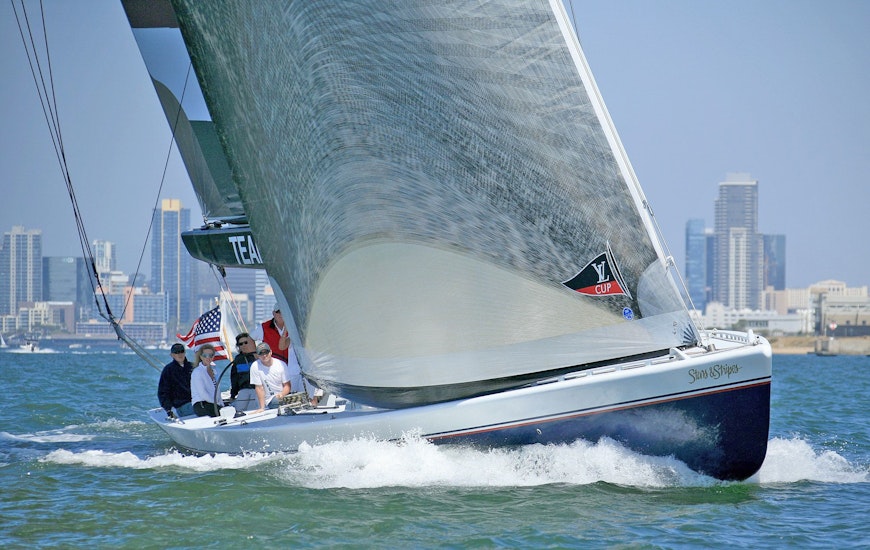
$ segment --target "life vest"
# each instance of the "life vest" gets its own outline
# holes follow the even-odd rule
[[[280,359],[286,363],[288,349],[281,350],[279,347],[280,333],[275,325],[274,320],[271,319],[262,323],[263,337],[263,341],[267,343],[271,348],[273,357]]]

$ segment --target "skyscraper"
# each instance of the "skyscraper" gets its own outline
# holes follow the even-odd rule
[[[272,317],[272,310],[276,302],[273,290],[267,274],[265,270],[255,270],[255,320],[264,320]]]
[[[763,235],[763,252],[764,263],[763,267],[764,277],[763,288],[771,287],[775,290],[783,290],[787,287],[785,286],[786,272],[786,242],[785,235]]]
[[[244,320],[246,324],[250,324],[256,321],[262,321],[255,314],[254,307],[256,303],[257,277],[256,271],[261,271],[263,270],[245,269],[227,269],[227,284],[234,295],[244,294],[248,296],[252,306]]]
[[[25,230],[23,226],[13,226],[12,231],[4,233],[0,255],[0,315],[17,315],[20,302],[33,302],[42,300],[42,230]]]
[[[707,239],[704,220],[700,219],[691,219],[686,223],[685,246],[686,253],[685,275],[690,299],[694,308],[703,311],[706,304],[707,270]]]
[[[170,331],[176,330],[181,325],[186,325],[192,320],[191,301],[192,296],[191,279],[191,258],[181,241],[181,232],[190,228],[190,210],[182,207],[181,201],[177,199],[163,199],[160,210],[155,208],[151,240],[151,277],[150,286],[153,293],[166,293],[169,319],[167,320]]]
[[[75,320],[81,319],[84,312],[89,312],[91,304],[95,301],[89,278],[88,267],[83,257],[44,257],[42,262],[43,268],[43,300],[61,302],[73,302],[75,306]]]
[[[713,299],[735,309],[759,309],[761,304],[761,295],[763,280],[762,239],[758,231],[758,182],[745,173],[728,173],[726,181],[719,184],[719,195],[715,202],[715,251],[713,281]]]
[[[92,249],[94,257],[96,269],[99,274],[108,273],[116,270],[116,247],[114,242],[95,239],[92,243]]]

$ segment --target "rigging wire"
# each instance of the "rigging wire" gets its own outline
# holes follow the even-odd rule
[[[226,308],[221,308],[223,314],[227,314],[232,319],[224,319],[233,329],[236,333],[243,332],[249,332],[247,327],[239,305],[232,290],[229,287],[229,283],[226,277],[226,271],[222,266],[218,266],[214,264],[208,264],[215,278],[220,290],[219,293],[220,297],[228,297]],[[220,303],[224,302],[219,297]]]
[[[672,254],[659,224],[647,199],[644,198],[643,205],[646,210],[655,230],[655,237],[663,249],[666,255],[665,262],[665,269],[675,275],[676,280],[679,284],[678,291],[682,290],[681,294],[685,297],[682,303],[694,325],[696,330],[700,335],[700,329],[702,325],[699,312],[694,304],[685,281],[676,265]],[[582,44],[579,29],[577,25],[576,15],[574,1],[570,0],[569,3],[574,31],[577,38],[578,42]]]
[[[187,89],[192,66],[192,61],[188,67],[181,96],[172,129],[169,145],[164,163],[163,171],[156,195],[152,212],[156,211],[165,182],[168,171],[168,165],[170,160],[175,139],[176,132],[182,111],[182,107]],[[154,226],[155,217],[152,214],[139,257],[134,275],[134,281],[139,275],[148,241]],[[124,312],[132,299],[132,293],[127,299],[124,306]]]
[[[676,279],[679,283],[684,298],[683,305],[688,313],[698,332],[700,335],[701,321],[700,314],[695,306],[688,288],[685,281],[676,265],[675,261],[655,215],[649,202],[645,199],[643,203],[654,226],[657,239],[664,249],[666,254],[666,269],[675,275]]]
[[[89,279],[99,315],[110,323],[118,338],[126,344],[139,356],[158,371],[162,368],[162,364],[146,351],[142,346],[127,335],[120,323],[113,314],[107,298],[107,293],[99,276],[76,196],[63,144],[60,120],[55,91],[43,2],[40,1],[40,15],[42,23],[43,44],[46,68],[43,72],[43,65],[40,59],[40,50],[36,43],[24,0],[20,0],[18,9],[14,0],[10,0],[22,42],[55,152],[71,203],[83,256],[89,264]],[[102,297],[102,304],[99,300],[98,294]]]

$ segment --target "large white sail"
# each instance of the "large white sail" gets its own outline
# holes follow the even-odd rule
[[[494,391],[582,365],[618,360],[693,342],[696,332],[669,275],[633,173],[559,1],[442,1],[384,0],[247,3],[173,0],[174,10],[264,264],[287,306],[296,350],[306,374],[326,388],[360,401],[382,406],[408,406]]]

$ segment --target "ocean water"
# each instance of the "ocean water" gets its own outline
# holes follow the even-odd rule
[[[0,413],[0,547],[223,548],[408,548],[853,548],[870,546],[870,357],[775,356],[769,452],[760,473],[744,483],[721,482],[694,473],[674,459],[639,455],[610,440],[486,451],[432,445],[412,435],[397,444],[362,440],[304,448],[295,454],[197,455],[177,450],[159,428],[150,424],[144,411],[156,405],[157,372],[133,355],[114,350],[104,352],[60,350],[54,353],[0,353],[0,379],[4,388]]]

